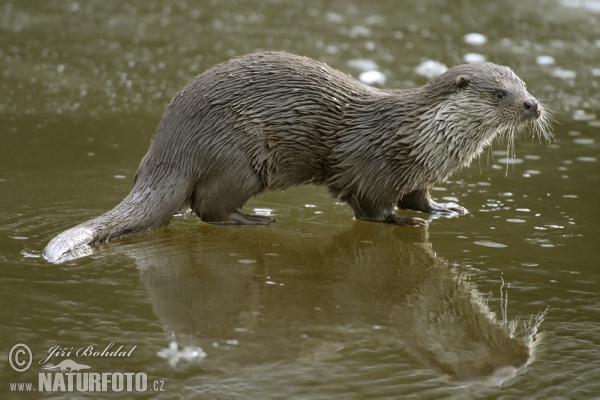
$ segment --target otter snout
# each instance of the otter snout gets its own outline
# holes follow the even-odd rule
[[[534,98],[530,98],[530,99],[525,100],[522,107],[523,112],[528,118],[535,119],[539,118],[541,114],[541,108],[539,105],[538,101]]]

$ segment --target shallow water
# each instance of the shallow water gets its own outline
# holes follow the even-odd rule
[[[600,55],[600,8],[596,1],[491,2],[443,1],[287,3],[242,1],[186,2],[128,2],[103,0],[77,3],[52,1],[3,2],[0,7],[0,263],[2,287],[0,317],[0,389],[3,398],[26,396],[11,391],[10,382],[38,382],[38,373],[68,357],[96,372],[145,372],[150,382],[164,381],[163,392],[145,392],[139,396],[167,398],[404,398],[600,398],[600,313],[596,203],[600,195],[598,158]],[[495,143],[477,162],[434,187],[433,196],[463,204],[471,213],[461,217],[432,219],[428,229],[396,227],[354,221],[349,207],[329,198],[323,189],[307,186],[253,198],[246,209],[272,213],[278,223],[265,227],[218,227],[199,223],[194,215],[178,216],[160,230],[100,245],[92,256],[58,265],[49,264],[39,255],[53,235],[112,208],[129,192],[134,173],[167,102],[188,80],[221,60],[260,49],[280,49],[316,58],[357,77],[361,72],[377,71],[387,87],[414,87],[428,81],[414,70],[426,60],[451,66],[479,56],[512,67],[528,84],[529,91],[555,110],[555,141],[549,145],[526,136],[516,143],[516,155],[506,155],[506,143]],[[11,348],[19,342],[30,346],[34,364],[24,373],[16,373],[7,361]],[[111,343],[133,351],[129,357],[77,357],[65,353],[89,346],[104,350]],[[31,397],[78,397],[80,393],[34,393]],[[52,346],[60,346],[65,352],[40,365]],[[110,391],[97,397],[129,397]]]

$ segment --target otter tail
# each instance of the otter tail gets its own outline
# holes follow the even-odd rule
[[[154,180],[149,185],[147,179],[137,179],[134,187],[125,199],[113,209],[100,216],[76,226],[61,233],[49,242],[43,253],[44,257],[50,262],[59,263],[92,254],[93,250],[90,245],[112,239],[159,228],[175,213],[183,208],[189,196],[188,186],[182,174],[174,178]]]

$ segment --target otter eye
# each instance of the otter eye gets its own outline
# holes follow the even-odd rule
[[[501,99],[503,99],[506,95],[506,93],[504,91],[500,90],[495,93],[496,98]]]

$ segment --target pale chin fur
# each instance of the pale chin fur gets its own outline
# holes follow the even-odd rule
[[[444,105],[420,115],[420,122],[415,132],[422,133],[414,136],[414,147],[411,153],[430,175],[436,175],[430,177],[429,181],[439,182],[445,180],[456,170],[469,165],[474,158],[481,154],[497,135],[502,127],[492,125],[492,120],[481,121],[470,115],[464,114],[465,107],[450,98]],[[423,136],[422,132],[431,133]],[[433,147],[437,151],[430,151]]]
[[[529,131],[534,135],[549,142],[553,139],[550,122],[553,118],[546,108],[541,105],[543,111],[538,119],[532,120],[512,121],[506,124],[494,125],[494,118],[480,121],[470,115],[463,115],[465,107],[453,98],[434,111],[428,112],[422,115],[420,124],[421,132],[434,132],[438,134],[416,137],[415,141],[421,150],[425,150],[429,146],[443,142],[446,146],[443,152],[439,152],[432,160],[432,153],[427,151],[412,152],[420,158],[424,165],[429,168],[444,165],[438,176],[443,180],[447,179],[453,172],[460,168],[469,166],[472,160],[481,154],[486,147],[492,143],[495,138],[502,139],[507,138],[507,157],[514,156],[515,146],[515,140],[522,132]],[[444,162],[435,158],[444,157]],[[465,102],[464,98],[459,101]]]

